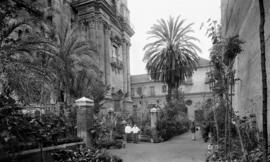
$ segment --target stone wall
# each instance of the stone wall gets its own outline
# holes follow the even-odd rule
[[[57,8],[69,23],[79,23],[84,35],[97,52],[97,56],[92,60],[99,68],[101,72],[99,76],[105,84],[110,86],[111,90],[107,96],[108,100],[106,102],[105,106],[113,107],[114,102],[111,98],[111,93],[114,93],[120,90],[125,93],[130,94],[130,73],[129,58],[130,38],[134,33],[134,32],[130,25],[129,18],[129,11],[127,5],[127,0],[118,0],[114,1],[110,0],[97,1],[89,0],[78,0],[71,3],[66,1],[65,2],[62,8],[60,4],[61,0],[56,0],[52,5],[53,8]],[[58,16],[53,16],[53,21],[57,22],[60,21]]]
[[[2,155],[1,153],[0,160],[2,162],[12,162],[16,161],[23,162],[45,162],[43,161],[50,162],[54,162],[53,158],[52,158],[51,154],[62,149],[76,149],[82,146],[84,146],[86,145],[82,142],[79,142],[75,143],[71,143],[54,146],[48,147],[44,147],[43,150],[43,155],[41,154],[40,149],[40,148],[22,151],[11,155]]]
[[[260,21],[259,4],[259,0],[221,0],[222,15],[222,19],[223,35],[227,37],[233,36],[238,34],[240,37],[240,39],[244,41],[243,50],[241,54],[237,56],[234,66],[236,70],[236,78],[240,79],[235,86],[235,95],[233,99],[234,109],[239,112],[241,116],[249,116],[249,114],[256,114],[257,120],[258,125],[261,130],[262,126],[262,90],[261,71],[260,50],[259,25]],[[266,61],[268,80],[268,118],[270,118],[270,86],[269,88],[270,82],[270,38],[270,0],[264,0],[266,20],[265,27],[266,51]],[[268,130],[270,130],[270,126],[268,123]]]

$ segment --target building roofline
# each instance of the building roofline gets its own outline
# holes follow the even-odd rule
[[[203,95],[210,95],[214,93],[212,92],[206,91],[208,92],[199,92],[187,93],[183,93],[183,96],[188,96]],[[153,96],[144,96],[143,98],[155,98],[166,97],[166,95],[157,95]],[[139,96],[137,97],[130,97],[133,99],[139,99],[142,97]]]

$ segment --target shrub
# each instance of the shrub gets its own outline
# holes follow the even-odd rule
[[[102,148],[101,150],[92,148],[93,149],[82,148],[81,149],[71,150],[67,149],[59,150],[51,154],[53,159],[56,161],[54,162],[75,162],[73,161],[80,162],[85,162],[89,161],[94,162],[123,162],[121,161],[123,160],[118,157],[110,154],[104,150]]]
[[[189,127],[189,121],[187,117],[187,109],[185,105],[182,101],[183,100],[176,100],[178,101],[174,101],[165,106],[164,110],[162,111],[161,112],[159,121],[157,123],[157,128],[158,136],[165,140],[165,141],[177,135],[180,135],[188,131]]]
[[[18,152],[23,150],[55,145],[61,144],[69,142],[77,142],[82,140],[77,137],[67,136],[70,127],[66,123],[64,119],[52,114],[48,114],[36,117],[34,117],[29,114],[24,114],[21,107],[14,104],[16,102],[10,103],[1,103],[3,101],[0,101],[0,143],[1,149],[0,147],[0,152],[11,153]]]
[[[158,136],[162,138],[164,141],[168,140],[173,137],[177,135],[180,135],[188,131],[188,128],[183,122],[179,121],[167,120],[161,119],[163,120],[158,121],[157,128],[158,132]],[[187,122],[186,124],[188,124]]]

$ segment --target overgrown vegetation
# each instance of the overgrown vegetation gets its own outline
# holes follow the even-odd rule
[[[187,116],[187,108],[184,102],[183,96],[173,100],[166,105],[161,111],[159,117],[159,119],[157,123],[157,131],[158,135],[161,139],[166,141],[175,136],[180,135],[188,131],[189,127],[189,120]]]
[[[98,150],[93,148],[89,149],[85,149],[70,150],[66,149],[67,150],[60,150],[54,153],[53,154],[52,156],[55,161],[56,162],[75,162],[73,161],[80,162],[85,162],[89,161],[94,162],[122,162],[122,160],[116,156],[114,156],[110,154],[104,150]]]
[[[229,38],[224,38],[221,34],[221,26],[215,21],[211,22],[209,21],[207,34],[212,40],[213,46],[210,53],[212,68],[210,73],[208,74],[210,78],[209,83],[211,89],[214,93],[214,104],[208,115],[208,120],[215,122],[216,131],[214,131],[213,145],[215,146],[209,156],[209,161],[229,160],[246,161],[262,161],[262,140],[261,136],[258,132],[256,121],[254,115],[251,114],[252,117],[239,117],[236,111],[235,113],[232,106],[232,97],[234,84],[238,79],[234,77],[235,72],[233,68],[234,61],[237,55],[241,53],[242,50],[241,45],[244,43],[237,35]],[[224,118],[219,118],[224,115]]]
[[[0,124],[0,152],[1,156],[7,156],[10,154],[25,150],[37,148],[41,148],[41,154],[43,146],[44,147],[62,144],[66,143],[83,141],[75,135],[77,134],[72,133],[74,129],[73,125],[69,125],[67,120],[53,114],[45,114],[47,115],[35,114],[23,113],[23,109],[19,106],[15,104],[15,100],[7,96],[0,95]]]
[[[71,23],[69,18],[67,21],[64,16],[56,8],[48,7],[46,1],[24,0],[2,0],[0,7],[0,114],[0,120],[1,124],[0,137],[0,153],[5,155],[29,149],[40,148],[42,157],[43,147],[56,145],[64,143],[81,141],[74,132],[76,120],[76,113],[68,109],[68,104],[73,103],[73,100],[79,97],[86,96],[94,99],[95,107],[95,113],[98,114],[102,106],[102,102],[109,88],[100,81],[100,72],[95,62],[96,50],[79,28],[78,22]],[[70,111],[68,116],[61,111],[59,116],[52,114],[42,114],[37,113],[35,116],[25,113],[22,107],[31,103],[40,104],[47,104],[52,99],[58,102],[64,102],[65,111]],[[114,160],[119,161],[116,157],[110,156],[102,150],[91,149],[91,151],[86,150],[71,151],[73,156],[72,161],[76,158],[81,160],[110,161]],[[58,7],[65,10],[65,1],[59,1]],[[59,21],[54,21],[52,15],[60,17]],[[69,157],[62,157],[62,161],[70,160]],[[98,133],[98,128],[93,128],[94,129]]]

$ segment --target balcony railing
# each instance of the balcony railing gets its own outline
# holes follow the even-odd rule
[[[184,84],[187,85],[193,85],[193,80],[192,79],[188,79],[184,81]]]
[[[123,69],[123,61],[115,57],[111,57],[111,66],[118,69]]]

